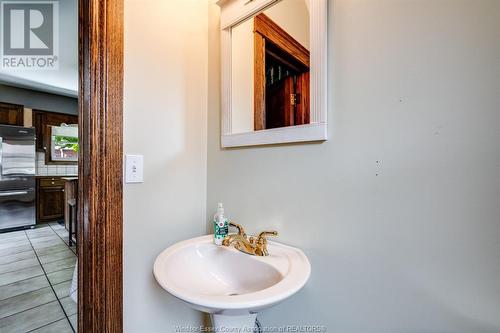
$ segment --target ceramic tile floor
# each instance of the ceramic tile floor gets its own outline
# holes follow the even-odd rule
[[[62,224],[55,223],[43,224],[33,229],[4,233],[0,233],[0,333],[37,332],[71,333],[76,332],[76,304],[69,296],[69,291],[76,259],[76,248],[68,246],[68,233]]]

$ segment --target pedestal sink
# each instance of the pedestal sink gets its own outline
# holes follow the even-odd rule
[[[154,264],[154,276],[163,289],[184,302],[192,308],[211,314],[212,323],[215,328],[230,329],[239,329],[243,332],[251,332],[254,327],[257,313],[290,297],[304,286],[310,276],[310,264],[307,258],[301,250],[272,241],[268,242],[269,256],[262,257],[249,255],[230,247],[213,245],[211,234],[179,242],[163,251],[157,258]]]

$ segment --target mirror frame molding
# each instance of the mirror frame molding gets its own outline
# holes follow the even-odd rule
[[[310,124],[300,125],[240,133],[232,133],[231,68],[232,59],[231,50],[231,31],[234,26],[282,0],[221,0],[216,3],[221,7],[221,102],[222,106],[221,125],[221,144],[223,148],[313,141],[327,141],[327,48],[327,0],[309,0],[310,22],[310,43],[311,59],[310,82]]]

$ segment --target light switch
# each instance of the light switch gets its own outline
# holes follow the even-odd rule
[[[125,183],[143,183],[143,155],[125,155]]]

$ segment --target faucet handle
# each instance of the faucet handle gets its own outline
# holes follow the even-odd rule
[[[230,226],[234,227],[238,229],[238,234],[243,237],[246,237],[246,234],[244,229],[241,225],[230,221],[229,223],[229,227]]]
[[[268,256],[269,254],[268,250],[267,249],[267,242],[266,235],[271,236],[277,236],[279,232],[275,231],[264,231],[260,233],[259,234],[256,241],[252,240],[254,242],[255,242],[257,248],[256,249],[255,254],[259,255],[260,256]]]
[[[257,239],[259,240],[261,239],[265,239],[265,237],[266,235],[271,236],[277,236],[278,234],[278,232],[276,231],[264,231],[260,233],[259,234]]]

